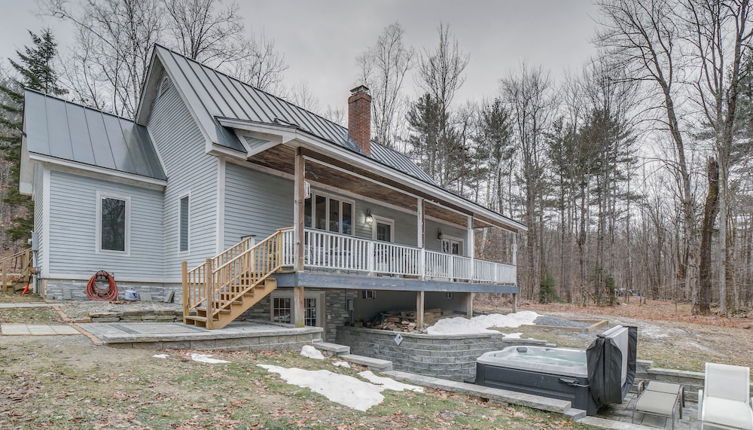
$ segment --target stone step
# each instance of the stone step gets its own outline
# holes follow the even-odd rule
[[[337,355],[346,354],[350,354],[350,347],[348,346],[332,343],[320,341],[316,341],[312,344],[317,350],[329,352]]]
[[[488,387],[472,384],[397,371],[388,371],[383,374],[399,380],[421,386],[470,395],[487,399],[499,403],[519,405],[541,410],[560,413],[564,414],[571,409],[571,402],[507,390]]]
[[[342,354],[338,357],[346,361],[364,366],[372,370],[382,372],[391,371],[393,367],[391,361],[373,358],[359,355],[351,354]]]

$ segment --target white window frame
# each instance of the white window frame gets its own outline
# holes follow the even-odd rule
[[[311,228],[329,233],[344,234],[351,236],[355,236],[355,228],[356,224],[355,220],[356,210],[355,201],[351,199],[338,196],[334,194],[318,191],[320,190],[311,190],[310,194],[311,204],[311,213],[309,214],[311,218]],[[339,201],[339,225],[340,227],[338,232],[333,232],[329,230],[330,214],[330,203],[332,199]],[[316,196],[320,196],[325,198],[325,229],[320,229],[316,228]],[[349,203],[351,206],[351,233],[342,233],[343,203]]]
[[[95,254],[106,254],[126,256],[130,255],[131,216],[131,197],[126,195],[102,191],[97,191],[96,196],[97,200],[96,207],[96,224]],[[124,251],[102,249],[102,200],[106,198],[125,201],[125,228]]]
[[[382,224],[387,224],[391,226],[390,233],[390,239],[387,243],[395,243],[395,221],[394,219],[376,215],[372,215],[373,219],[372,226],[372,240],[377,240],[377,224],[381,223]]]
[[[465,240],[459,237],[445,234],[443,232],[440,242],[440,249],[442,253],[445,253],[443,247],[443,242],[446,240],[450,242],[450,251],[451,249],[451,242],[458,242],[461,248],[458,256],[466,256],[465,250],[466,252]],[[448,251],[447,255],[456,255]]]
[[[171,83],[167,75],[164,75],[160,81],[158,88],[158,91],[157,98],[161,97],[169,90]]]
[[[191,222],[192,204],[192,200],[191,190],[178,196],[177,201],[177,247],[178,255],[181,256],[189,255],[191,251]],[[181,233],[181,199],[188,197],[188,208],[187,245],[187,250],[182,251],[180,247]]]
[[[304,291],[304,298],[313,298],[317,300],[317,327],[325,327],[325,316],[326,311],[325,302],[325,293],[322,291]],[[284,290],[280,291],[274,291],[270,296],[269,317],[272,322],[274,315],[274,298],[289,298],[291,301],[291,323],[295,322],[295,309],[293,293],[292,291],[287,291]]]

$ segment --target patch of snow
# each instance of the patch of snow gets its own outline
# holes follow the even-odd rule
[[[508,333],[510,334],[505,334],[505,338],[514,339],[520,339],[522,335],[522,333]]]
[[[153,358],[166,359],[170,356],[167,354],[156,354],[152,356]]]
[[[190,358],[194,361],[212,364],[230,363],[229,362],[229,361],[218,359],[210,358],[213,356],[202,354],[192,353]]]
[[[521,311],[516,313],[504,314],[493,314],[476,316],[470,319],[459,317],[442,319],[427,329],[427,333],[431,335],[446,335],[467,334],[490,333],[499,333],[495,330],[490,330],[491,327],[516,328],[522,325],[531,325],[539,315],[535,312],[531,311]]]
[[[646,325],[642,327],[641,326],[639,331],[640,335],[641,335],[657,339],[661,339],[669,337],[669,334],[662,328],[656,325]]]
[[[333,364],[334,366],[339,367],[347,368],[351,368],[350,364],[348,362],[342,361],[335,361]]]
[[[300,355],[308,358],[320,360],[324,360],[325,358],[323,354],[317,349],[311,345],[304,345],[301,350]]]
[[[279,374],[281,378],[288,383],[309,389],[324,396],[329,400],[360,411],[365,411],[372,407],[381,403],[385,399],[381,393],[385,388],[358,379],[351,376],[334,373],[327,370],[312,371],[295,368],[286,368],[278,366],[257,364],[261,367],[271,372]]]
[[[372,371],[364,371],[359,373],[359,377],[360,376],[365,379],[374,384],[383,386],[386,389],[396,391],[404,391],[406,390],[418,392],[422,392],[425,390],[423,388],[418,386],[402,383],[388,377],[383,377],[375,375]]]

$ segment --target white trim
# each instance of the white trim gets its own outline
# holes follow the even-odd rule
[[[390,225],[390,240],[387,242],[395,243],[395,223],[394,219],[376,215],[372,214],[373,219],[372,226],[372,240],[377,240],[377,224],[382,223],[380,224],[385,224]]]
[[[96,193],[96,219],[95,254],[104,255],[130,256],[131,217],[131,197],[127,195],[97,190]],[[102,229],[102,199],[120,200],[125,202],[124,251],[102,249],[101,237]]]
[[[361,200],[370,203],[412,215],[416,215],[418,212],[400,206],[346,190],[339,189],[333,186],[321,183],[310,179],[305,180],[310,183],[313,188],[318,188],[333,193],[342,195],[348,198]],[[236,165],[289,180],[294,180],[294,176],[290,174],[264,166],[259,165],[245,161],[233,159],[226,159],[226,161]]]
[[[156,142],[158,142],[154,138],[149,127],[144,127],[148,135],[151,142],[152,142],[152,146],[157,156],[158,162],[159,162],[163,172],[167,175],[166,165],[164,161],[160,151],[159,146]]]
[[[43,254],[42,277],[46,276],[49,272],[50,262],[50,201],[50,170],[46,168],[42,164],[43,174],[42,182],[43,192],[42,200],[43,202],[42,214],[43,220],[43,244],[42,242]]]
[[[516,230],[527,230],[527,226],[502,216],[480,205],[470,202],[443,189],[425,182],[395,169],[383,165],[365,156],[347,153],[341,148],[336,148],[334,144],[325,140],[290,127],[284,127],[265,124],[251,124],[247,122],[222,118],[217,119],[223,125],[228,127],[251,131],[262,129],[272,133],[282,134],[284,144],[286,139],[296,141],[316,149],[325,155],[341,160],[358,167],[374,172],[378,172],[383,176],[408,185],[427,194],[434,196],[468,210],[472,213],[478,213]],[[441,202],[428,202],[441,205]]]
[[[108,178],[116,178],[122,181],[117,181],[123,183],[122,179],[133,182],[137,185],[144,186],[145,184],[152,185],[156,185],[163,189],[167,185],[167,181],[163,180],[101,167],[45,155],[36,153],[29,153],[30,159],[53,166],[57,166],[74,170],[75,173],[84,172],[88,172],[104,176]]]
[[[224,231],[225,199],[226,175],[226,166],[224,158],[218,157],[217,174],[217,190],[216,209],[215,213],[216,219],[216,252],[220,253],[225,249],[224,244]]]
[[[465,254],[466,248],[465,244],[465,240],[459,237],[442,233],[442,237],[443,238],[439,239],[440,243],[440,252],[451,255],[466,256]],[[451,250],[452,242],[458,242],[461,247],[459,254],[452,254]],[[446,239],[450,244],[450,249],[447,253],[443,248],[443,243]]]
[[[187,256],[191,254],[191,218],[193,201],[191,190],[181,193],[177,198],[177,236],[178,234],[177,243],[177,256]],[[181,249],[181,202],[183,198],[188,198],[188,214],[187,221],[188,219],[187,234],[187,250],[183,251]]]

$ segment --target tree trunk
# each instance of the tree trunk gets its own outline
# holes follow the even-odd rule
[[[704,214],[702,223],[701,238],[699,270],[699,284],[698,311],[702,314],[708,314],[711,312],[712,288],[711,255],[712,239],[714,226],[719,206],[719,167],[717,162],[713,157],[709,157],[707,168],[708,182],[708,191],[704,207]],[[724,273],[723,269],[719,270]]]

